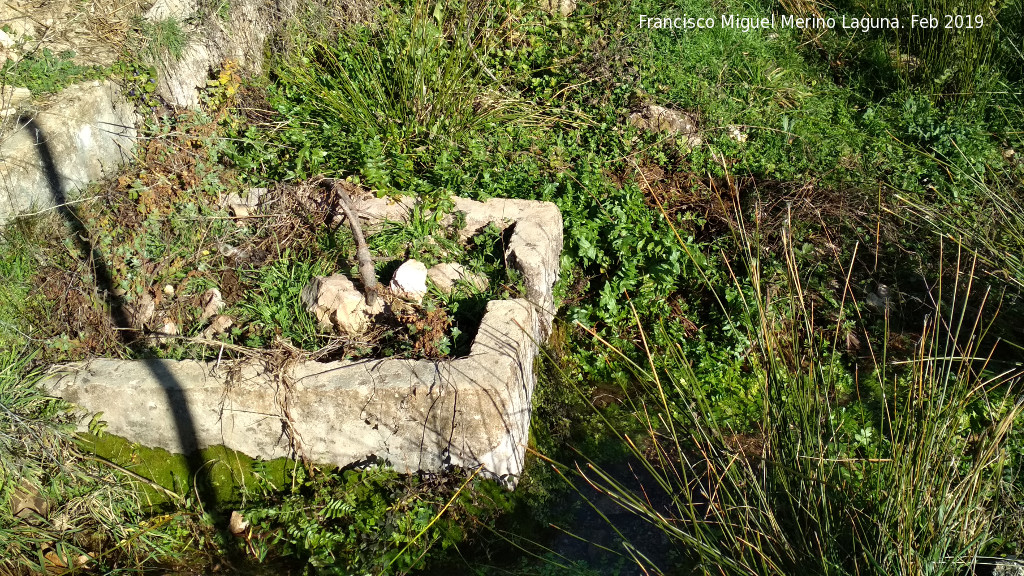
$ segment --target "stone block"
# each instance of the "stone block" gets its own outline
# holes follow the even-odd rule
[[[52,105],[40,111],[13,116],[7,122],[8,129],[0,135],[0,224],[21,213],[54,206],[54,184],[58,185],[64,194],[82,189],[92,181],[113,175],[123,163],[132,158],[137,135],[135,128],[137,117],[134,107],[123,98],[118,88],[110,82],[92,81],[72,86],[61,92]]]
[[[303,457],[315,462],[344,466],[378,457],[391,463],[399,472],[440,471],[451,465],[476,470],[514,486],[523,470],[536,376],[533,368],[541,343],[548,337],[554,312],[552,295],[562,246],[562,220],[557,208],[549,203],[516,201],[462,202],[470,222],[494,217],[501,226],[512,228],[507,260],[524,275],[527,297],[489,302],[468,356],[444,361],[389,359],[331,362],[296,361],[274,366],[261,359],[218,362],[155,360],[132,361],[103,359],[56,368],[43,384],[49,392],[79,406],[84,412],[79,426],[84,430],[94,414],[100,412],[109,432],[149,446],[180,452],[221,444],[258,458]]]

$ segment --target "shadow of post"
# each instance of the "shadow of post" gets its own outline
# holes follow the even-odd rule
[[[144,353],[146,349],[145,343],[129,320],[124,308],[125,300],[115,292],[113,279],[103,255],[92,242],[90,234],[75,208],[69,203],[51,150],[44,132],[39,126],[34,117],[23,115],[18,117],[18,126],[28,130],[34,139],[36,149],[57,211],[70,228],[72,236],[83,262],[92,270],[96,286],[107,308],[122,344],[136,352]],[[185,452],[190,479],[187,484],[195,483],[195,490],[202,500],[216,511],[220,503],[211,476],[202,474],[205,464],[198,450],[199,444],[195,424],[182,384],[159,362],[143,362],[153,377],[159,381],[166,395],[168,405],[173,408],[176,431],[180,444]],[[223,536],[229,536],[225,522],[219,522],[223,527],[219,529]]]

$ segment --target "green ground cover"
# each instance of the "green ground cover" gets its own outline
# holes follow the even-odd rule
[[[296,300],[310,277],[335,268],[354,269],[351,236],[314,218],[293,216],[239,227],[215,199],[253,187],[297,186],[320,174],[346,179],[380,195],[415,195],[443,214],[448,196],[526,198],[556,202],[565,220],[559,317],[541,365],[527,474],[514,494],[467,476],[399,478],[384,467],[336,471],[294,466],[279,479],[240,482],[221,508],[192,495],[204,481],[153,471],[135,447],[101,451],[82,439],[67,448],[104,457],[182,496],[155,513],[124,492],[104,496],[125,515],[119,528],[82,521],[82,534],[129,529],[145,535],[92,560],[94,570],[130,569],[148,562],[203,564],[223,551],[233,565],[315,573],[615,573],[639,564],[656,573],[962,573],[979,558],[1024,552],[1024,435],[1020,428],[1022,191],[1024,142],[1022,2],[982,6],[993,25],[978,37],[832,31],[819,37],[791,30],[666,31],[637,28],[639,14],[719,15],[728,11],[833,10],[821,4],[751,2],[736,4],[697,1],[582,3],[569,18],[549,15],[531,3],[503,1],[481,5],[386,3],[368,25],[336,25],[319,7],[300,13],[274,45],[278,50],[267,76],[242,82],[228,64],[207,92],[205,110],[151,122],[139,165],[92,192],[107,202],[81,204],[80,214],[128,305],[168,283],[178,290],[160,309],[195,337],[202,292],[219,285],[237,325],[219,340],[234,347],[272,348],[283,340],[309,353],[350,355],[359,351],[320,334]],[[125,346],[110,324],[105,302],[75,247],[46,216],[5,229],[0,264],[0,350],[9,351],[10,374],[93,355],[211,357],[210,346],[186,340],[155,346]],[[474,247],[439,242],[439,220],[424,216],[371,242],[382,278],[406,255],[432,262],[466,255],[491,281],[492,293],[436,305],[471,318],[483,298],[515,291],[515,280],[501,276],[494,236]],[[574,558],[549,525],[587,516],[587,499],[597,503],[611,555]],[[691,113],[699,126],[701,145],[629,125],[629,115],[652,103]],[[53,522],[25,527],[5,517],[19,555],[74,545],[84,553],[103,548],[54,534]],[[237,507],[255,526],[240,539],[224,532],[225,516]],[[22,404],[62,439],[58,406]],[[853,15],[901,7],[849,3],[834,9]],[[376,350],[404,354],[418,345],[399,336]],[[47,483],[95,489],[54,472]],[[147,86],[145,67],[124,65],[136,82]],[[159,488],[124,475],[155,499]],[[257,253],[242,264],[226,247]],[[623,476],[623,462],[631,463],[641,486]],[[657,538],[636,531],[632,517],[651,527]],[[448,331],[448,351],[466,342]]]

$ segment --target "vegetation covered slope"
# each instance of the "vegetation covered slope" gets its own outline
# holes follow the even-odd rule
[[[98,572],[180,561],[197,565],[225,553],[230,565],[345,574],[460,570],[481,573],[629,572],[637,563],[653,573],[964,573],[984,558],[1024,552],[1024,437],[1019,428],[1023,141],[1021,1],[974,6],[989,26],[957,33],[767,30],[662,30],[639,27],[640,15],[903,14],[903,4],[713,1],[582,3],[566,18],[529,3],[385,3],[366,24],[340,25],[328,5],[307,6],[274,42],[275,62],[265,77],[242,81],[228,62],[210,83],[204,110],[153,116],[141,164],[83,196],[108,200],[81,204],[80,215],[130,303],[152,288],[172,283],[182,295],[179,315],[199,314],[199,294],[233,276],[237,292],[257,297],[237,310],[240,326],[218,337],[230,356],[258,346],[314,355],[329,344],[290,299],[320,267],[353,267],[350,239],[316,217],[239,229],[214,199],[233,192],[304,182],[319,174],[343,178],[383,195],[415,195],[443,213],[449,195],[541,199],[557,203],[566,221],[559,319],[536,389],[532,459],[518,491],[507,494],[458,470],[450,477],[398,478],[385,467],[338,471],[295,465],[280,478],[256,467],[235,498],[219,507],[202,488],[213,467],[149,478],[133,447],[104,452],[121,482],[176,492],[149,509],[123,491],[98,495],[123,515],[123,526],[107,527],[89,519],[61,525],[51,513],[29,523],[5,516],[11,558],[27,559],[71,548]],[[107,304],[58,223],[44,216],[11,225],[3,234],[0,336],[12,374],[26,375],[42,364],[103,354],[208,357],[219,352],[187,332],[170,347],[126,346],[109,326]],[[13,471],[4,478],[7,494],[25,477],[56,502],[72,502],[63,485],[95,494],[95,485],[75,475],[85,457],[42,476]],[[436,248],[440,221],[423,219],[372,246],[380,259]],[[653,104],[684,112],[696,121],[701,141],[636,127],[628,118]],[[12,414],[36,414],[49,430],[62,426],[53,408],[17,400],[33,393],[30,379],[14,378],[3,401]],[[221,248],[257,242],[267,256],[238,265]],[[566,543],[551,523],[601,543],[587,551]],[[240,509],[253,525],[236,538],[225,527],[231,510]],[[934,1],[920,11],[968,10]],[[145,86],[145,67],[121,66]],[[31,450],[12,460],[40,467]],[[122,528],[148,537],[102,536]],[[25,438],[24,429],[5,424],[11,438]],[[98,450],[88,439],[73,450]]]

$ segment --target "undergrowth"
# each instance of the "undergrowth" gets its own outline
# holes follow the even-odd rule
[[[512,0],[492,3],[386,3],[354,26],[302,9],[277,39],[268,75],[242,84],[230,61],[211,79],[201,111],[148,125],[139,164],[93,193],[106,202],[82,202],[80,211],[128,306],[152,296],[161,320],[175,321],[182,335],[145,352],[175,358],[211,357],[212,345],[198,342],[202,294],[219,286],[235,325],[216,339],[233,347],[297,346],[325,358],[361,355],[373,344],[340,340],[317,329],[296,298],[314,275],[355,272],[351,237],[319,204],[299,202],[305,183],[318,174],[341,178],[377,196],[415,196],[423,204],[408,226],[389,226],[370,242],[383,279],[406,257],[434,263],[464,258],[491,282],[486,294],[430,295],[430,306],[448,311],[454,329],[433,344],[436,351],[464,352],[486,298],[516,294],[516,278],[504,275],[500,232],[490,229],[472,245],[460,245],[439,225],[452,194],[479,200],[496,197],[554,201],[563,213],[565,244],[556,292],[562,306],[537,394],[533,446],[554,460],[641,465],[665,498],[646,500],[608,475],[586,473],[611,498],[655,525],[678,552],[657,556],[658,563],[735,573],[944,573],[969,566],[977,554],[1019,551],[1019,519],[1005,503],[1024,490],[1019,473],[1024,435],[1009,426],[1019,409],[1008,390],[1018,350],[1004,340],[988,362],[991,339],[1013,340],[1021,311],[1019,206],[1023,148],[1021,1],[979,7],[994,24],[981,35],[804,34],[788,30],[672,32],[637,28],[638,15],[664,12],[715,17],[727,9],[764,17],[777,7],[769,2],[582,2],[568,19]],[[507,548],[552,522],[577,513],[559,471],[533,459],[517,496],[492,496],[501,515],[469,506],[490,488],[467,488],[441,513],[460,480],[396,477],[383,467],[308,475],[289,489],[262,492],[245,512],[254,525],[240,553],[261,559],[287,554],[312,569],[407,571],[450,563],[463,546],[526,573],[573,566],[554,550],[531,549],[551,563],[526,564]],[[46,362],[125,352],[85,264],[78,261],[58,226],[44,216],[8,239],[0,264],[0,344],[32,340]],[[696,121],[702,145],[630,125],[628,118],[651,104],[688,112]],[[787,10],[903,12],[903,5],[787,1]],[[272,210],[235,219],[222,200],[265,188]],[[125,65],[139,97],[155,110],[151,69]],[[399,337],[377,349],[397,356],[417,350],[417,342]],[[975,268],[943,251],[953,241],[978,254]],[[1000,297],[1001,315],[975,313]],[[491,518],[510,524],[507,532],[485,526]]]

